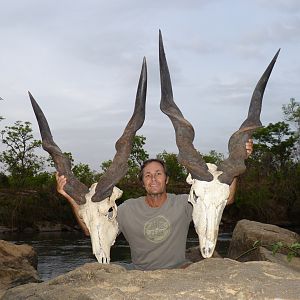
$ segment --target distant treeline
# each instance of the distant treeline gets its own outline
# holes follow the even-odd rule
[[[283,106],[284,120],[264,127],[257,130],[254,135],[254,152],[246,162],[248,171],[240,177],[234,204],[226,208],[223,217],[223,222],[234,222],[242,218],[277,224],[288,223],[295,225],[300,223],[300,103],[292,98],[288,104]],[[44,170],[46,166],[54,166],[51,158],[46,159],[36,154],[37,149],[41,147],[41,141],[34,139],[30,122],[17,121],[11,126],[6,126],[1,130],[2,142],[6,148],[0,155],[0,161],[3,166],[0,176],[0,225],[21,230],[27,227],[35,228],[37,223],[45,221],[74,225],[75,221],[68,203],[56,191],[56,182],[53,174]],[[118,204],[129,198],[135,198],[145,194],[138,178],[140,166],[149,156],[144,147],[147,139],[143,136],[135,136],[132,151],[128,161],[129,170],[126,176],[119,182],[118,187],[122,189],[124,193]],[[187,174],[185,168],[178,163],[176,154],[164,151],[156,156],[166,162],[169,172],[170,179],[167,192],[179,194],[189,192],[189,186],[185,181]],[[104,161],[100,166],[100,172],[93,171],[89,165],[83,163],[75,164],[71,153],[65,153],[72,162],[72,171],[77,178],[88,186],[97,181],[110,165],[111,161]],[[203,154],[205,161],[217,164],[224,159],[224,155],[212,150],[207,154]]]

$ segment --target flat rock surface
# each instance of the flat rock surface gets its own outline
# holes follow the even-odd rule
[[[46,282],[40,283],[32,283],[10,289],[3,296],[2,300],[33,299],[116,299],[233,299],[300,299],[300,273],[275,263],[267,262],[248,262],[242,263],[228,259],[212,258],[195,263],[184,269],[145,271],[128,271],[117,265],[103,265],[96,263],[87,264],[68,273]]]

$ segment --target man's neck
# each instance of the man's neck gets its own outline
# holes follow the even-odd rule
[[[158,194],[147,194],[145,198],[146,203],[151,207],[160,207],[166,202],[167,198],[167,194],[165,191],[164,193]]]

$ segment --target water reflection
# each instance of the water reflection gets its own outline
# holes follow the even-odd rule
[[[92,253],[92,246],[89,238],[78,232],[57,232],[55,233],[49,233],[15,234],[6,234],[0,237],[0,239],[13,242],[17,244],[23,244],[25,243],[33,246],[38,255],[38,271],[42,280],[47,280],[72,270],[86,263],[97,261]],[[121,234],[117,239],[115,244],[111,250],[111,261],[126,262],[130,262],[130,248]],[[231,234],[225,233],[220,233],[217,246],[217,251],[221,254],[225,254],[228,247],[229,241],[231,238]],[[198,245],[198,239],[194,231],[190,230],[187,242],[187,248],[193,247]]]

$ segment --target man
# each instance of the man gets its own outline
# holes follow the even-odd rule
[[[140,178],[147,195],[136,199],[129,199],[119,206],[117,218],[120,232],[122,232],[129,244],[131,251],[132,265],[131,269],[146,270],[181,267],[186,266],[188,262],[185,257],[185,252],[186,242],[189,226],[192,219],[192,207],[188,201],[186,195],[179,195],[167,194],[166,189],[169,180],[166,167],[163,161],[156,159],[151,159],[144,162],[140,172]],[[62,189],[66,183],[66,177],[57,175],[57,189],[70,203],[77,219],[84,232],[88,235],[89,233],[83,221],[78,214],[78,204]],[[230,186],[230,195],[228,199],[227,204],[233,203],[236,186],[236,178]],[[253,146],[252,139],[246,145],[248,156],[251,154]]]

